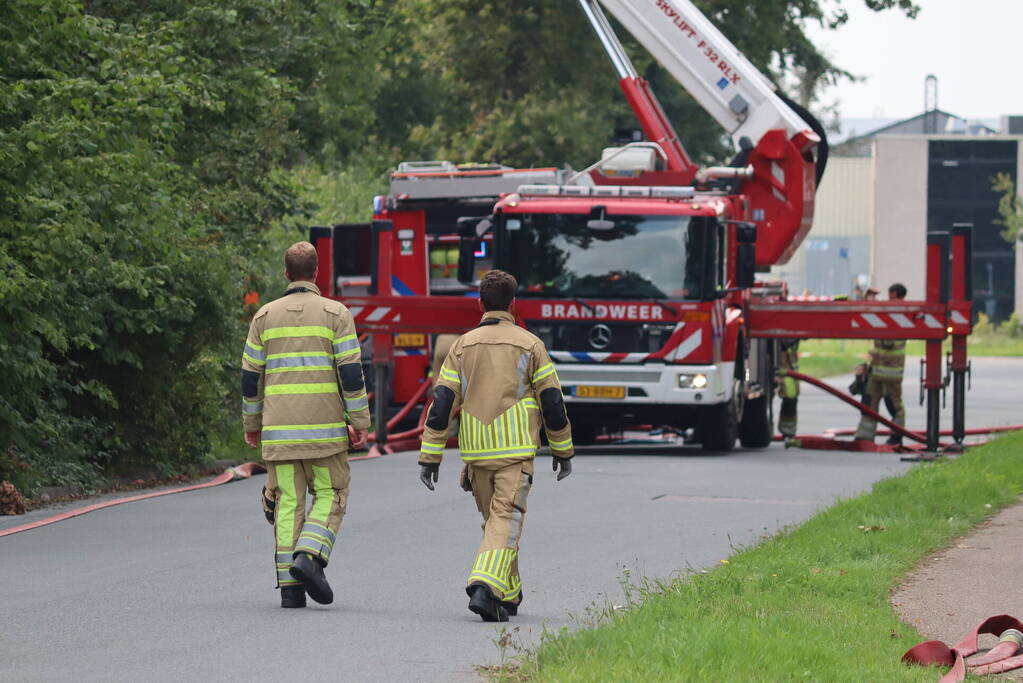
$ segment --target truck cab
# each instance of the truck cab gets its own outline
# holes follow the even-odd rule
[[[734,305],[739,282],[744,262],[752,269],[752,237],[742,243],[744,201],[720,192],[696,192],[693,187],[645,186],[526,185],[498,200],[492,218],[478,223],[463,247],[464,277],[475,270],[470,264],[478,243],[490,243],[493,266],[514,274],[519,283],[516,312],[527,328],[543,340],[557,366],[579,442],[594,441],[599,424],[612,432],[634,424],[666,425],[681,430],[696,428],[701,442],[714,449],[729,449],[740,435],[746,398],[771,383],[749,378],[748,351],[739,308]],[[770,437],[763,428],[758,440]]]

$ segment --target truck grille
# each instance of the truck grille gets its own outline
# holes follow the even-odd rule
[[[527,321],[527,328],[542,339],[550,351],[584,352],[635,353],[652,353],[663,347],[675,326],[671,324],[630,323],[592,321],[567,323],[540,321]]]

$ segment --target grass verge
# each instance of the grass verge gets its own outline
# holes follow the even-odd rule
[[[901,665],[900,654],[923,638],[911,627],[900,622],[887,600],[891,591],[922,558],[966,532],[998,509],[1015,502],[1023,491],[1023,431],[1004,436],[957,459],[918,466],[904,475],[879,481],[868,494],[836,504],[799,527],[740,552],[712,571],[637,587],[640,603],[625,611],[606,610],[595,627],[546,635],[537,651],[524,658],[512,676],[515,680],[556,681],[935,681],[935,671]]]
[[[800,370],[805,373],[820,378],[850,373],[858,363],[864,362],[868,351],[874,343],[870,340],[831,340],[816,339],[803,341],[800,345]],[[969,338],[969,354],[973,356],[1023,356],[1023,338],[1015,337],[999,334],[973,335]],[[907,342],[906,354],[912,356],[923,356],[925,349],[925,342],[918,340],[911,340]],[[946,342],[944,352],[950,348]]]

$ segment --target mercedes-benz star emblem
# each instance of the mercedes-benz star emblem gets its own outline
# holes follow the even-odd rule
[[[592,347],[599,350],[605,349],[610,345],[612,338],[612,331],[606,324],[597,324],[590,328],[588,336],[589,341]]]

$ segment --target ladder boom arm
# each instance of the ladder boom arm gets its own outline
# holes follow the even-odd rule
[[[636,116],[648,140],[657,143],[665,153],[667,170],[685,173],[689,183],[699,168],[690,161],[674,129],[646,81],[638,76],[634,66],[608,22],[606,17],[595,0],[579,0],[580,5],[619,77],[619,86]]]
[[[637,40],[701,105],[732,137],[737,146],[741,137],[747,137],[755,144],[771,129],[784,129],[787,139],[808,128],[806,122],[774,93],[772,85],[763,75],[689,0],[599,0]]]

